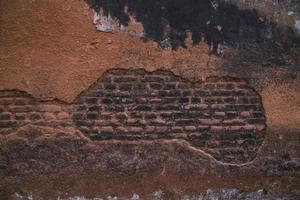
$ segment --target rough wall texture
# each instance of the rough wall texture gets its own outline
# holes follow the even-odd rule
[[[151,24],[151,14],[145,17],[145,24],[149,27],[159,24],[166,25],[164,30],[154,28],[148,31],[155,36],[160,33],[171,33],[165,35],[174,40],[172,44],[179,47],[175,50],[160,47],[169,47],[170,40],[164,41],[162,45],[151,37],[141,39],[139,34],[132,34],[131,30],[145,25],[135,20],[128,7],[118,7],[117,1],[106,7],[119,12],[129,13],[130,24],[117,27],[122,31],[106,33],[97,30],[94,23],[100,14],[90,7],[93,0],[54,0],[48,1],[0,0],[0,78],[1,100],[0,145],[0,175],[4,177],[14,176],[16,180],[13,185],[8,177],[6,187],[13,187],[19,180],[19,175],[24,175],[93,170],[97,173],[102,170],[113,172],[125,172],[131,175],[151,169],[156,172],[155,176],[175,193],[181,190],[188,191],[192,188],[199,189],[199,185],[206,187],[236,187],[246,189],[263,187],[273,192],[299,192],[300,152],[299,132],[300,128],[300,72],[300,51],[296,36],[299,24],[299,0],[223,0],[219,9],[215,9],[216,4],[207,4],[207,13],[193,13],[204,17],[194,22],[190,13],[181,10],[199,7],[182,3],[195,1],[180,1],[158,0],[170,9],[168,20],[155,21]],[[242,98],[235,96],[224,107],[227,92],[213,99],[217,102],[205,102],[206,96],[200,95],[201,103],[196,103],[210,111],[205,122],[227,121],[222,127],[227,129],[243,127],[237,136],[231,130],[229,135],[220,134],[226,142],[216,140],[216,148],[226,148],[234,142],[234,147],[244,148],[240,140],[252,140],[242,157],[236,154],[223,157],[197,145],[198,140],[187,140],[194,127],[183,126],[179,128],[186,140],[173,139],[179,135],[175,134],[168,138],[144,140],[146,133],[131,140],[128,136],[122,140],[116,133],[106,134],[107,140],[101,136],[103,126],[99,127],[96,123],[102,115],[113,118],[113,122],[124,127],[125,133],[136,125],[128,126],[126,120],[140,123],[139,130],[143,132],[150,121],[136,116],[136,120],[132,120],[134,105],[146,104],[134,101],[136,96],[131,90],[119,92],[118,88],[122,83],[114,83],[117,89],[104,89],[105,94],[118,93],[130,93],[133,103],[124,105],[117,97],[108,97],[126,110],[120,115],[121,119],[116,118],[115,104],[102,104],[103,97],[97,96],[97,105],[92,100],[80,107],[79,100],[92,92],[92,85],[96,87],[102,84],[99,77],[118,77],[113,69],[145,69],[147,74],[136,76],[141,79],[154,73],[169,71],[183,78],[177,83],[190,85],[189,92],[203,88],[211,77],[236,77],[235,88],[246,80],[248,88],[242,88],[248,94],[255,92],[253,100],[259,98],[259,111],[254,111],[257,107],[244,101],[242,107],[237,101]],[[156,118],[168,117],[169,111],[151,111],[138,111],[143,118],[143,114],[154,112]],[[166,88],[166,83],[147,84],[145,92],[155,92],[156,88]],[[90,118],[88,126],[84,127],[77,121],[74,112]],[[185,109],[186,95],[176,105],[183,114],[190,115],[190,110]],[[234,121],[227,123],[229,110],[239,115]],[[143,4],[130,5],[138,13],[143,15]],[[156,20],[165,13],[155,12],[162,9],[150,8],[154,10]],[[170,120],[166,120],[170,125],[176,123],[173,113]],[[174,180],[174,175],[183,182],[179,187]],[[206,91],[218,90],[219,82],[212,87]],[[166,102],[175,101],[166,96],[160,99]],[[210,124],[207,132],[218,130]],[[189,96],[189,103],[194,106],[192,99],[197,97]],[[139,1],[153,5],[154,1]],[[111,21],[116,21],[120,17],[116,15]],[[157,133],[152,135],[158,138],[163,136]],[[247,123],[233,126],[230,123]],[[258,117],[257,123],[249,125],[250,121],[255,122]],[[204,36],[213,33],[210,39]],[[122,182],[119,191],[124,191]],[[218,2],[202,0],[196,2],[213,2]],[[197,33],[197,27],[201,28],[201,33]],[[232,177],[229,183],[225,177]],[[1,178],[0,187],[5,183]],[[234,16],[242,16],[240,21]],[[172,113],[179,111],[173,107]],[[95,191],[100,190],[96,183]],[[222,110],[216,114],[216,108]],[[247,109],[242,112],[235,109]],[[40,188],[39,181],[35,188]],[[217,19],[210,21],[215,15]],[[157,104],[150,109],[156,109]],[[85,109],[79,112],[79,107]],[[20,189],[25,184],[20,183]],[[213,141],[208,138],[207,143]]]
[[[239,79],[228,77],[208,77],[201,82],[194,83],[175,75],[171,72],[161,70],[150,73],[142,69],[124,70],[116,69],[105,73],[98,81],[76,98],[74,105],[68,105],[54,101],[50,102],[39,102],[25,92],[17,91],[0,91],[0,133],[7,134],[12,131],[27,124],[37,125],[49,127],[71,127],[75,124],[84,134],[95,140],[107,140],[112,139],[129,140],[179,139],[188,141],[194,146],[211,154],[219,161],[235,163],[249,162],[253,160],[265,136],[265,118],[260,96],[243,81]]]

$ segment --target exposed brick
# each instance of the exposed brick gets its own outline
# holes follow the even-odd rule
[[[10,120],[11,118],[11,113],[7,113],[9,112],[5,113],[1,113],[0,116],[0,120]]]
[[[55,120],[56,118],[55,114],[46,112],[46,113],[43,114],[43,118],[46,120]]]
[[[0,105],[9,105],[13,104],[14,100],[13,98],[0,98]]]
[[[0,128],[11,128],[16,126],[17,125],[16,121],[9,120],[3,121],[1,119],[0,124]]]
[[[41,115],[38,113],[33,113],[31,114],[30,115],[30,119],[35,121],[36,120],[40,120],[41,119]]]
[[[70,118],[70,117],[69,113],[65,112],[59,112],[57,115],[57,119],[61,120],[65,120]]]
[[[61,107],[60,105],[48,104],[40,104],[42,105],[38,105],[37,110],[41,112],[59,112],[61,111]]]
[[[216,159],[229,162],[250,160],[261,143],[264,136],[265,127],[265,118],[260,98],[251,87],[240,87],[243,85],[247,86],[246,82],[230,77],[207,77],[204,82],[193,83],[174,75],[167,71],[158,71],[149,73],[143,70],[129,70],[121,69],[108,71],[104,76],[93,85],[90,91],[83,92],[77,99],[83,98],[86,102],[75,101],[73,119],[79,128],[87,127],[89,131],[84,132],[94,139],[139,139],[178,138],[187,140],[196,147],[208,149]],[[107,131],[101,133],[101,127],[109,127]],[[103,92],[98,97],[95,92]]]
[[[32,112],[33,110],[32,106],[11,106],[10,109],[11,112],[17,113]]]

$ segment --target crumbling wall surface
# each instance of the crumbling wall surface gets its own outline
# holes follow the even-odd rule
[[[272,192],[299,192],[300,148],[299,138],[300,122],[300,72],[300,52],[297,34],[297,21],[299,17],[299,1],[253,0],[196,1],[207,3],[207,13],[192,13],[205,17],[195,21],[191,14],[180,9],[190,9],[193,5],[184,5],[192,1],[155,1],[164,4],[170,15],[164,19],[166,10],[153,8],[154,1],[147,1],[148,9],[154,10],[155,18],[148,12],[141,10],[143,3],[136,5],[130,0],[130,6],[118,6],[117,1],[107,5],[104,14],[111,9],[116,13],[110,15],[114,23],[124,16],[129,23],[121,24],[116,32],[103,32],[95,22],[100,15],[100,7],[91,0],[54,0],[48,1],[0,0],[0,175],[4,177],[63,172],[78,172],[88,170],[118,172],[123,172],[131,175],[148,170],[157,172],[157,177],[170,177],[175,174],[185,182],[185,177],[191,177],[190,183],[200,184],[203,176],[208,181],[206,185],[227,187],[228,183],[222,181],[226,176],[235,179],[231,186],[250,188],[257,186],[256,179]],[[135,26],[145,29],[143,34],[132,34]],[[148,14],[143,24],[134,14]],[[173,186],[173,178],[166,179],[168,183]],[[148,137],[148,132],[152,127],[154,132]],[[200,177],[200,182],[193,182],[196,177]],[[219,20],[211,21],[214,16]],[[205,37],[211,33],[210,38]]]

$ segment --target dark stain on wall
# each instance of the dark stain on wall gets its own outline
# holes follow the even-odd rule
[[[218,44],[225,44],[234,46],[239,42],[243,41],[250,42],[259,42],[263,40],[269,39],[270,35],[277,35],[271,32],[276,31],[276,25],[273,23],[259,16],[256,10],[242,10],[232,3],[213,0],[156,0],[152,1],[146,0],[86,0],[89,5],[97,12],[102,8],[107,16],[109,14],[119,20],[120,24],[127,26],[130,18],[124,11],[124,7],[128,5],[129,14],[135,15],[138,21],[143,24],[146,38],[151,39],[159,43],[163,48],[165,39],[170,39],[170,44],[174,50],[180,46],[185,48],[185,40],[187,37],[187,30],[192,33],[193,44],[198,44],[202,39],[210,45],[212,53],[217,54]],[[293,42],[289,45],[296,45],[293,30],[288,27],[285,31],[290,33]]]

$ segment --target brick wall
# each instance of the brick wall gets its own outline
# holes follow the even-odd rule
[[[119,70],[108,71],[94,84],[86,91],[79,95],[75,102],[75,111],[72,117],[79,129],[92,138],[97,140],[118,139],[134,140],[141,139],[171,139],[175,138],[187,140],[194,146],[205,150],[213,155],[216,159],[228,162],[245,162],[253,159],[264,137],[265,123],[264,111],[259,95],[242,80],[228,77],[209,77],[201,82],[193,83],[166,71],[157,71],[150,73],[143,70]]]
[[[48,126],[72,126],[73,122],[71,116],[73,106],[61,103],[57,101],[45,102],[41,102],[37,100],[25,92],[16,90],[8,90],[4,91],[0,91],[0,133],[4,134],[24,125],[29,124]]]
[[[228,77],[209,77],[199,82],[194,83],[177,76],[170,72],[160,70],[150,73],[141,69],[129,70],[115,69],[106,72],[91,86],[76,98],[72,106],[58,101],[40,102],[24,92],[13,90],[0,92],[0,133],[4,134],[26,124],[31,124],[47,126],[77,126],[82,132],[93,140],[106,140],[110,139],[129,140],[182,139],[190,142],[193,146],[208,152],[218,160],[226,162],[237,163],[247,162],[253,159],[264,138],[265,132],[265,117],[260,97],[244,80]]]

